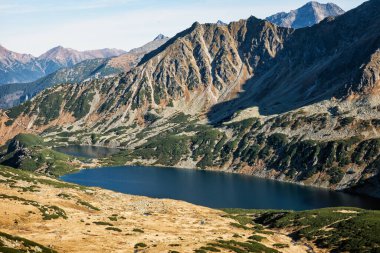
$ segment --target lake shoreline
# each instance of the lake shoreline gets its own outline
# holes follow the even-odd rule
[[[360,197],[374,199],[379,200],[374,196],[370,196],[345,189],[334,189],[321,185],[310,184],[306,184],[302,182],[287,180],[284,178],[276,178],[272,175],[267,175],[270,173],[265,173],[266,171],[259,173],[249,173],[253,171],[241,170],[235,170],[223,168],[207,168],[201,169],[196,167],[195,164],[188,161],[183,161],[179,164],[175,166],[170,166],[166,165],[156,164],[155,161],[150,161],[138,159],[133,160],[129,162],[122,164],[118,164],[114,163],[110,164],[103,161],[107,156],[106,157],[96,158],[91,158],[91,164],[85,163],[83,165],[80,169],[81,170],[88,168],[91,169],[101,167],[108,167],[131,166],[144,166],[166,168],[170,168],[190,170],[201,171],[207,171],[230,174],[239,175],[262,179],[267,180],[295,185],[302,187],[318,189],[325,190],[330,192],[334,192],[347,194]],[[115,152],[117,149],[120,153],[123,149],[117,148],[111,148],[103,146],[79,145],[75,145],[75,146],[93,149],[94,148],[98,148]],[[60,146],[63,147],[70,147],[68,146]]]
[[[353,206],[368,209],[380,209],[375,199],[370,197],[351,193],[332,191],[332,190],[289,183],[276,180],[257,177],[253,175],[248,175],[236,173],[226,173],[222,171],[216,171],[182,168],[167,166],[122,165],[120,166],[107,166],[84,168],[78,172],[60,177],[62,181],[93,187],[97,187],[134,195],[182,200],[187,202],[212,208],[235,208],[305,210],[327,207],[346,206]],[[208,205],[203,198],[197,199],[201,194],[209,194],[208,199],[219,198],[220,194],[230,199],[214,200]],[[296,203],[295,206],[282,206],[282,202]],[[301,205],[310,202],[310,208],[305,208]],[[196,189],[208,189],[206,193]],[[183,188],[189,189],[194,192],[186,192]],[[273,197],[273,204],[267,201]],[[223,205],[229,201],[235,204]],[[236,201],[241,201],[240,205],[235,205]],[[233,195],[225,189],[229,188]],[[257,200],[252,201],[253,195]],[[309,198],[312,200],[304,200]]]

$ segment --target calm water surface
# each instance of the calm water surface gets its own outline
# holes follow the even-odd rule
[[[96,186],[124,193],[160,198],[168,198],[181,200],[200,205],[216,208],[245,208],[268,209],[285,209],[300,210],[339,206],[351,206],[374,209],[380,209],[380,201],[372,198],[344,193],[280,182],[242,175],[208,171],[155,167],[133,166],[123,166],[119,167],[106,167],[83,170],[77,173],[63,176],[62,180],[87,186]]]

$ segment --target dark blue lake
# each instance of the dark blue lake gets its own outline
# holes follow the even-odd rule
[[[350,206],[373,209],[380,209],[380,201],[372,198],[344,193],[280,182],[249,176],[208,171],[155,167],[133,166],[123,166],[119,167],[107,167],[83,170],[77,173],[63,176],[62,180],[87,186],[95,186],[120,192],[130,194],[147,196],[157,198],[167,198],[181,200],[200,205],[216,208],[244,208],[267,209],[283,209],[302,210],[338,206]]]

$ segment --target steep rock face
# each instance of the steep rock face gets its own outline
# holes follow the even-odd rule
[[[219,100],[233,97],[240,87],[254,72],[258,66],[274,56],[279,51],[284,40],[293,30],[279,28],[268,22],[251,17],[250,19],[232,23],[228,26],[221,26],[213,24],[202,25],[195,23],[191,28],[175,37],[167,46],[146,55],[138,67],[131,72],[142,74],[150,81],[153,87],[157,90],[155,101],[156,105],[161,99],[167,100],[187,97],[187,101],[191,104],[192,98],[187,95],[197,93],[197,106],[207,109],[209,105],[213,104]]]
[[[316,2],[312,1],[299,8],[300,9],[293,10],[288,13],[283,12],[275,14],[271,16],[266,18],[269,21],[279,26],[298,29],[298,28],[309,27],[313,25],[317,24],[324,19],[328,17],[333,17],[338,16],[344,14],[344,11],[338,6],[332,3],[323,4]]]

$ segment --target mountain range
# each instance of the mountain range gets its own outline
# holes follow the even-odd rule
[[[71,67],[84,60],[99,58],[107,58],[121,55],[125,53],[125,51],[117,49],[102,49],[96,50],[80,51],[60,46],[53,48],[38,57],[35,57],[29,54],[23,54],[12,52],[1,46],[0,47],[0,84],[14,83],[35,81],[35,80],[51,73],[63,67]]]
[[[62,68],[50,74],[30,83],[13,83],[0,86],[0,108],[7,108],[18,105],[18,104],[31,98],[41,91],[47,88],[58,84],[67,83],[78,83],[86,80],[90,80],[102,77],[112,76],[123,72],[127,72],[132,68],[138,64],[143,55],[155,49],[168,41],[168,37],[161,34],[152,41],[138,48],[130,50],[130,51],[116,57],[105,56],[107,58],[97,57],[93,59],[84,60],[71,67]],[[71,61],[70,58],[58,57],[59,53],[51,58],[62,58],[62,61]]]
[[[58,46],[49,50],[37,58],[29,54],[23,54],[12,52],[1,46],[0,47],[0,84],[31,82],[36,80],[57,70],[63,68],[71,67],[85,60],[94,59],[115,57],[127,52],[117,49],[108,49],[108,48],[96,50],[79,51],[72,49]],[[331,3],[325,4],[321,4],[317,2],[310,2],[300,8],[287,13],[284,12],[276,14],[267,18],[267,20],[279,26],[287,27],[300,28],[310,26],[318,23],[326,17],[342,15],[344,11],[336,5]],[[160,40],[165,39],[165,36],[161,34],[155,39]],[[220,20],[216,23],[219,25],[227,25]],[[129,53],[139,53],[133,51]]]
[[[31,100],[5,111],[0,112],[0,140],[4,143],[22,131],[37,134],[53,145],[83,144],[119,147],[126,150],[101,162],[108,164],[135,164],[160,165],[228,171],[340,190],[348,190],[380,197],[380,176],[378,164],[380,160],[380,105],[378,93],[380,76],[380,1],[372,0],[340,16],[327,18],[315,26],[298,29],[280,27],[267,21],[252,17],[225,25],[195,23],[189,28],[181,32],[156,49],[144,55],[136,67],[113,77],[96,79],[74,85],[60,85],[44,90]]]
[[[281,12],[268,17],[266,19],[271,22],[279,26],[298,29],[299,28],[308,27],[316,24],[328,17],[333,17],[338,16],[344,14],[344,10],[335,4],[331,3],[323,4],[316,2],[312,1],[299,8],[300,9],[293,10],[287,13],[285,12]]]
[[[10,71],[6,70],[8,74],[3,76],[4,80],[11,76],[11,80],[5,80],[5,82],[16,83],[0,87],[0,108],[8,108],[16,105],[23,101],[31,98],[40,91],[46,88],[57,84],[79,82],[95,78],[105,77],[119,73],[123,71],[128,71],[135,66],[144,54],[156,48],[168,40],[168,38],[161,34],[156,39],[140,48],[131,50],[127,55],[122,50],[110,49],[97,50],[80,52],[74,50],[61,47],[54,48],[37,58],[37,62],[32,56],[23,55],[14,53],[12,54],[19,55],[14,59],[19,59],[24,58],[29,59],[21,63],[13,64]],[[338,16],[345,12],[334,4],[322,4],[315,2],[310,2],[300,8],[289,13],[280,13],[266,18],[271,22],[280,26],[298,28],[310,26],[318,23],[325,18],[329,16]],[[216,25],[226,26],[227,24],[219,20]],[[123,56],[112,59],[109,58],[120,54]],[[29,79],[34,81],[31,83],[24,81]],[[17,83],[16,80],[22,80]]]

